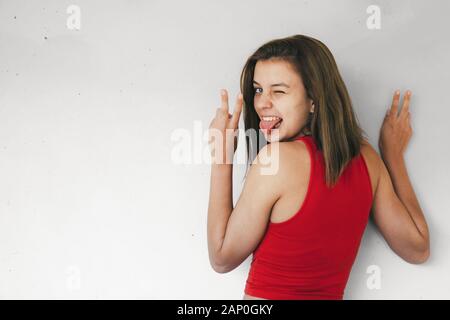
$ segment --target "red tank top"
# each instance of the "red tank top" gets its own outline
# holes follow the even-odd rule
[[[245,293],[257,297],[275,300],[312,299],[342,299],[347,281],[358,251],[363,234],[368,221],[372,200],[372,188],[368,171],[364,158],[361,154],[353,158],[346,167],[335,186],[330,190],[325,183],[325,171],[323,155],[317,148],[313,136],[304,136],[297,139],[305,142],[311,158],[310,179],[305,199],[301,207],[293,217],[280,223],[270,223],[262,240],[254,252],[245,288]]]

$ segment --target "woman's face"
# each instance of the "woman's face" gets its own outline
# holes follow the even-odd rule
[[[254,72],[253,85],[255,89],[254,102],[255,109],[261,121],[259,126],[263,132],[265,137],[268,142],[281,141],[291,141],[303,135],[301,132],[307,122],[309,112],[313,111],[312,100],[308,98],[300,75],[294,70],[292,65],[288,61],[270,59],[272,60],[261,60],[257,61]],[[268,122],[266,116],[278,117]]]

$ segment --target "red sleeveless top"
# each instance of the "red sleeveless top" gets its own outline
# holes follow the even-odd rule
[[[314,299],[342,299],[347,281],[358,251],[365,228],[367,224],[372,203],[372,188],[367,167],[362,154],[353,158],[344,170],[336,185],[331,190],[326,186],[323,153],[317,149],[313,136],[302,136],[296,140],[302,140],[306,145],[311,158],[310,179],[305,199],[301,207],[293,217],[280,223],[270,223],[262,240],[254,252],[245,288],[245,293],[252,296],[275,300]]]

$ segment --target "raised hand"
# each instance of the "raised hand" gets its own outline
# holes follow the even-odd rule
[[[212,120],[209,127],[209,144],[211,149],[211,153],[215,161],[215,162],[232,164],[234,154],[236,150],[238,141],[238,125],[240,116],[243,106],[243,99],[242,94],[238,94],[233,114],[229,114],[228,95],[227,91],[223,89],[221,92],[221,107],[217,108],[215,117]]]
[[[379,144],[380,153],[383,157],[388,159],[402,156],[412,135],[412,131],[410,117],[409,106],[411,95],[411,91],[407,91],[403,98],[403,103],[399,114],[398,112],[398,108],[400,97],[400,92],[397,90],[394,94],[392,104],[385,117],[380,131]]]

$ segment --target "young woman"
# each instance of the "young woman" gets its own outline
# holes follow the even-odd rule
[[[417,264],[426,261],[430,253],[428,227],[408,176],[403,155],[412,133],[409,108],[411,92],[407,90],[399,113],[400,92],[396,91],[382,126],[379,139],[380,156],[363,136],[364,131],[359,127],[348,93],[331,52],[322,42],[308,36],[297,35],[271,41],[262,46],[247,60],[241,75],[241,90],[233,114],[229,114],[227,93],[224,89],[221,98],[222,103],[210,125],[210,132],[216,132],[211,152],[214,158],[211,168],[211,182],[207,222],[209,259],[215,272],[226,273],[236,268],[253,252],[253,257],[245,288],[244,299],[342,299],[349,275],[357,254],[362,236],[370,216],[393,251],[407,262]],[[234,208],[232,196],[232,159],[237,146],[237,138],[230,133],[236,133],[242,108],[246,132],[250,129],[262,131],[267,143],[258,151],[249,168],[241,195]],[[247,140],[247,156],[254,145]],[[267,174],[263,170],[269,166],[276,169]],[[260,135],[255,135],[258,147]]]

